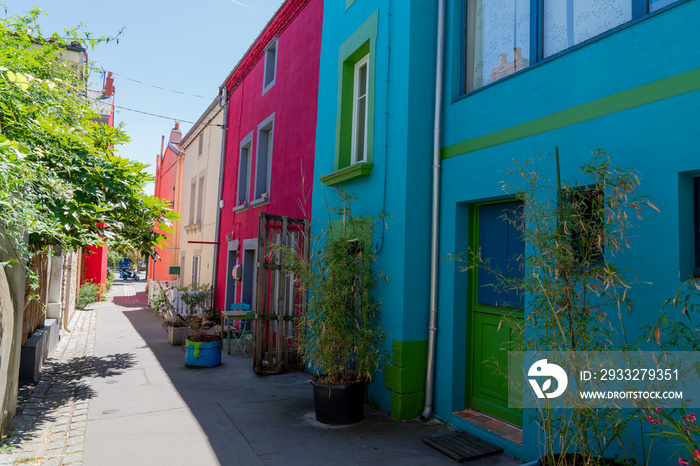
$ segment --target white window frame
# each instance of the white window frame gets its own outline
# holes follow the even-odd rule
[[[263,96],[271,87],[273,87],[276,81],[277,57],[277,49],[278,39],[276,36],[265,49],[264,63],[263,86],[262,92]]]
[[[198,181],[197,202],[197,224],[201,224],[203,223],[205,195],[205,175],[201,173]]]
[[[189,206],[189,225],[195,224],[196,214],[196,207],[197,181],[196,177],[192,179],[191,184]]]
[[[193,285],[195,283],[199,285],[200,276],[201,268],[201,256],[194,255],[192,258],[191,282]]]
[[[247,205],[250,200],[251,176],[251,169],[253,158],[253,132],[251,131],[241,142],[239,146],[239,156],[238,179],[238,183],[236,189],[236,203],[233,208],[235,210],[239,208],[247,208]],[[244,155],[244,151],[247,151],[246,156],[246,161],[245,165],[242,163]]]
[[[369,53],[354,65],[353,97],[352,128],[351,164],[365,162],[367,159],[367,140],[368,118],[369,80]],[[364,132],[362,158],[358,158],[357,136],[358,126],[358,112],[359,102],[363,97],[365,101],[364,114]],[[365,90],[359,89],[360,83],[359,72],[362,67],[366,68]]]
[[[202,157],[201,156],[203,153],[203,144],[204,134],[203,132],[199,134],[198,140],[198,157]]]
[[[270,197],[271,183],[271,170],[273,153],[274,133],[274,124],[275,114],[273,113],[259,124],[257,128],[257,142],[255,166],[255,172],[253,198],[252,204],[256,204],[268,202]],[[261,171],[262,160],[266,160],[263,168],[264,172]]]

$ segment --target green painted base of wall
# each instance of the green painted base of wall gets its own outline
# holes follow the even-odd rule
[[[392,363],[385,366],[384,381],[385,387],[392,391],[392,402],[391,413],[392,417],[398,420],[404,420],[416,418],[420,415],[423,409],[425,400],[425,394],[427,346],[427,340],[405,342],[394,340],[392,344]]]
[[[394,419],[402,421],[417,418],[423,411],[425,403],[425,392],[416,392],[418,393],[402,394],[393,393],[392,398],[391,415]]]

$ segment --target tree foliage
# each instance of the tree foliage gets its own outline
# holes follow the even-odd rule
[[[117,39],[104,37],[95,38],[79,29],[66,29],[63,36],[55,33],[48,37],[43,36],[37,23],[42,11],[35,8],[23,15],[0,18],[0,234],[14,243],[18,261],[22,254],[46,245],[59,245],[68,249],[106,243],[112,245],[134,249],[145,255],[151,255],[155,246],[163,244],[164,238],[153,230],[154,221],[164,228],[176,217],[163,201],[143,193],[144,187],[153,177],[145,171],[147,165],[115,155],[114,147],[129,141],[123,128],[100,124],[100,116],[93,103],[87,98],[85,72],[63,58],[68,48],[86,44],[90,47]],[[29,239],[23,240],[25,231]]]

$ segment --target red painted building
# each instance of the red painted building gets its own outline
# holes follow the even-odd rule
[[[323,0],[287,0],[281,7],[227,79],[226,84],[228,95],[227,124],[228,130],[222,183],[216,291],[217,309],[225,310],[234,302],[246,302],[254,308],[254,294],[259,214],[263,212],[299,218],[310,218],[315,145],[318,84],[323,8]],[[233,279],[231,269],[240,264],[242,272],[240,281]]]
[[[82,264],[82,270],[80,275],[81,283],[91,282],[99,285],[101,291],[100,296],[106,291],[107,281],[108,255],[108,248],[106,244],[99,246],[88,246],[84,252]],[[91,101],[94,108],[100,115],[100,122],[105,125],[114,126],[114,99],[115,89],[113,83],[112,71],[106,75],[104,86],[102,91],[91,90],[87,90],[87,98]],[[104,224],[100,226],[104,229]]]
[[[161,150],[156,159],[156,166],[154,196],[168,202],[172,210],[180,215],[181,205],[182,187],[184,160],[184,151],[179,144],[182,139],[182,133],[179,127],[179,122],[175,122],[175,126],[171,131],[167,146],[163,137],[161,144]],[[169,232],[160,230],[156,224],[153,229],[167,237],[167,245],[156,249],[159,258],[152,261],[148,272],[149,280],[167,281],[178,279],[179,275],[170,273],[177,271],[180,227],[180,220],[173,222]]]

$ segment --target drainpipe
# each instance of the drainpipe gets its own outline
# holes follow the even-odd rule
[[[217,209],[214,252],[212,276],[212,298],[214,303],[216,302],[218,262],[219,256],[220,228],[222,205],[222,193],[224,169],[227,135],[227,124],[229,105],[229,101],[226,82],[219,89],[219,100],[218,105],[224,109],[222,131],[222,139],[220,161],[220,166],[217,203]]]
[[[443,65],[444,8],[444,0],[438,0],[438,18],[435,96],[434,134],[433,149],[433,178],[431,236],[431,261],[430,284],[430,308],[428,334],[428,346],[425,403],[424,410],[420,417],[421,420],[426,421],[431,417],[433,408],[434,368],[437,325],[437,291],[438,257],[440,175],[440,137]]]

